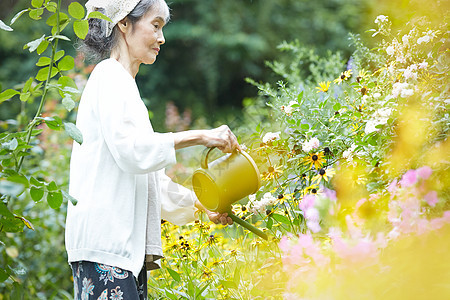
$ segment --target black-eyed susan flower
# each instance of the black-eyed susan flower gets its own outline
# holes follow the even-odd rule
[[[318,152],[314,153],[315,152],[311,153],[303,159],[303,162],[305,165],[309,165],[309,168],[312,169],[313,165],[316,170],[319,170],[323,165],[326,161],[323,152]]]
[[[332,168],[324,169],[326,168],[321,168],[318,172],[318,174],[313,177],[312,182],[318,183],[324,180],[327,182],[328,182],[329,178],[330,178],[335,174],[335,170]]]
[[[269,167],[267,172],[263,172],[261,175],[262,179],[266,181],[268,181],[280,177],[283,172],[282,169],[283,165],[277,166],[274,165]]]
[[[318,87],[315,88],[318,90],[317,93],[322,92],[327,92],[329,89],[331,82],[329,81],[325,82],[326,81],[320,82]]]
[[[281,205],[285,202],[289,200],[290,199],[292,199],[292,194],[279,194],[277,199],[277,203]]]
[[[350,68],[349,70],[345,70],[347,71],[342,72],[340,76],[334,80],[334,83],[340,84],[344,81],[348,80],[351,76],[352,75],[352,71]]]
[[[360,69],[358,76],[357,75],[356,80],[359,84],[361,80],[366,78],[369,77],[368,72],[366,70],[362,69],[361,71]]]
[[[249,209],[244,205],[238,204],[234,204],[232,208],[233,213],[237,216],[243,219],[249,214]]]

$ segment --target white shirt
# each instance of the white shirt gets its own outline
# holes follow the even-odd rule
[[[173,137],[171,133],[162,134],[154,132],[148,117],[148,112],[140,96],[135,80],[118,61],[111,58],[100,62],[92,72],[83,93],[79,107],[76,124],[84,136],[82,146],[74,141],[70,165],[70,178],[69,193],[78,200],[77,205],[68,204],[65,236],[69,262],[86,260],[118,267],[130,271],[137,277],[144,263],[145,254],[152,255],[156,259],[162,257],[161,236],[161,217],[179,226],[194,220],[194,205],[196,198],[193,192],[171,181],[164,173],[164,167],[176,162]]]

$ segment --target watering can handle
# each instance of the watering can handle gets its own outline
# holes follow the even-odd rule
[[[204,169],[208,169],[208,157],[210,153],[215,147],[210,147],[212,148],[206,148],[203,152],[201,163],[201,167]]]
[[[268,238],[266,234],[262,231],[254,226],[243,220],[232,213],[230,208],[230,210],[228,212],[228,216],[236,223],[237,223],[252,232],[264,239],[267,240]]]

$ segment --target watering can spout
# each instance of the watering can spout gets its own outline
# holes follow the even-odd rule
[[[244,151],[237,151],[231,154],[227,154],[208,164],[208,157],[210,153],[214,148],[206,148],[201,163],[201,168],[196,170],[193,175],[192,181],[194,190],[199,200],[208,210],[222,213],[227,212],[231,219],[236,223],[246,228],[261,237],[267,240],[267,235],[263,232],[252,225],[234,215],[231,210],[231,205],[243,198],[258,191],[261,185],[259,170],[251,157]]]

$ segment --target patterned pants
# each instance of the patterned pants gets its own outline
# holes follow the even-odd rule
[[[144,267],[138,275],[137,281],[131,272],[119,268],[87,261],[71,262],[74,282],[74,300],[147,300],[147,275]]]

